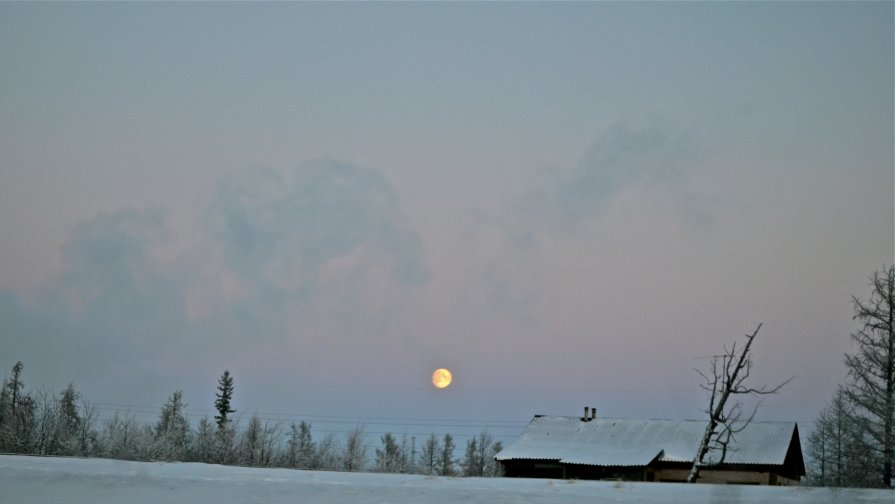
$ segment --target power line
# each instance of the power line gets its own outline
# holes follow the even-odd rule
[[[241,410],[242,414],[249,414],[268,420],[310,419],[317,423],[380,425],[389,425],[398,424],[414,426],[472,427],[514,428],[527,425],[529,421],[498,419],[440,418],[406,417],[359,417],[344,415],[330,415],[262,412]],[[161,408],[151,406],[97,402],[89,404],[99,410],[126,413],[130,412],[148,414],[157,414]],[[215,411],[205,409],[188,408],[184,410],[191,416],[201,416]]]

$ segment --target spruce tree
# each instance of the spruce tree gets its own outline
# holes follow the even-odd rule
[[[423,474],[434,475],[438,472],[441,448],[439,440],[433,432],[427,439],[424,444],[422,450],[420,469]]]
[[[234,388],[233,383],[233,379],[228,370],[225,370],[218,383],[218,393],[216,394],[215,407],[218,412],[215,419],[220,430],[224,429],[229,421],[228,415],[236,412],[231,407],[231,402]]]
[[[478,462],[477,458],[478,452],[478,445],[476,437],[472,437],[467,443],[465,455],[463,463],[463,475],[468,477],[471,476],[481,476],[478,470]]]
[[[439,474],[443,476],[450,476],[454,475],[454,462],[453,454],[455,446],[452,435],[447,432],[444,436],[440,454],[439,467]]]

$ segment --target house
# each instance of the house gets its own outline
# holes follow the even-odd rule
[[[707,425],[705,420],[655,420],[598,418],[585,412],[585,417],[548,416],[536,415],[516,442],[499,453],[495,458],[502,464],[506,477],[556,478],[561,479],[615,479],[639,481],[685,482]],[[767,422],[753,421],[735,437],[722,464],[701,470],[699,482],[768,485],[798,485],[805,471],[797,424],[793,422]]]

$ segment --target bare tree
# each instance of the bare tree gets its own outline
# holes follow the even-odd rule
[[[753,419],[758,407],[757,403],[749,416],[744,418],[741,403],[737,400],[731,401],[731,396],[748,395],[764,395],[776,393],[794,378],[789,379],[773,388],[762,387],[754,388],[746,385],[752,369],[751,346],[762,325],[760,323],[753,333],[746,335],[746,344],[739,350],[735,341],[730,348],[724,346],[724,354],[713,357],[710,374],[696,370],[706,382],[700,386],[711,394],[707,411],[709,420],[687,480],[690,484],[696,482],[703,468],[722,464],[726,457],[737,434],[745,429]]]
[[[814,428],[808,438],[807,450],[809,457],[808,477],[810,484],[819,486],[842,487],[865,487],[878,485],[878,479],[871,469],[873,465],[874,453],[866,448],[860,428],[855,420],[855,407],[847,398],[844,389],[839,388],[826,408],[821,411],[814,423]]]
[[[262,433],[262,442],[261,447],[260,462],[262,466],[267,467],[271,466],[274,462],[277,456],[283,435],[282,426],[282,422],[277,422],[265,421]]]
[[[895,265],[874,273],[871,279],[872,293],[866,301],[853,296],[854,318],[862,323],[862,327],[850,336],[858,348],[856,353],[844,356],[851,382],[845,390],[846,397],[857,407],[855,419],[867,438],[867,448],[877,454],[882,466],[877,470],[883,487],[889,487],[893,480],[893,462],[895,458],[895,319]]]
[[[339,455],[337,451],[337,441],[335,432],[330,432],[317,442],[315,451],[312,444],[311,448],[313,451],[313,457],[310,461],[308,469],[312,469],[335,470],[339,468]]]

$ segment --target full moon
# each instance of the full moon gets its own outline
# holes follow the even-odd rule
[[[432,383],[436,388],[441,389],[448,387],[451,383],[452,379],[452,374],[448,369],[440,368],[435,370],[432,376]]]

